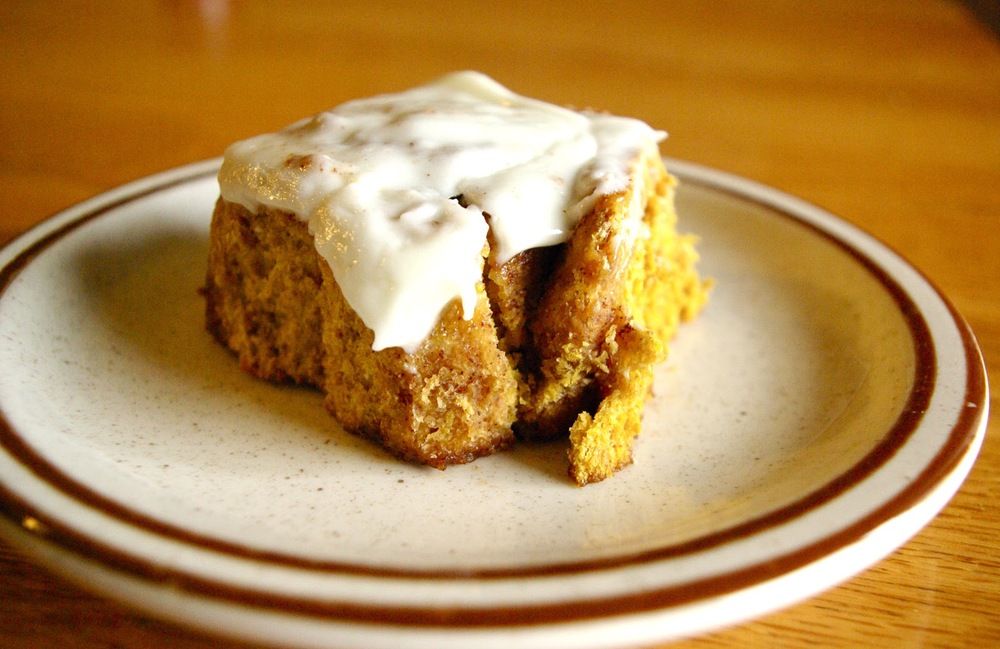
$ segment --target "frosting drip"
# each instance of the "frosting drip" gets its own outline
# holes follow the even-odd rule
[[[412,352],[423,342],[449,301],[460,299],[465,318],[471,318],[477,301],[476,286],[482,277],[483,254],[490,230],[497,263],[503,264],[522,250],[563,243],[598,196],[627,190],[631,163],[665,136],[638,120],[588,112],[578,112],[514,94],[485,75],[461,71],[405,92],[351,101],[278,131],[235,143],[226,150],[219,178],[222,197],[255,212],[264,207],[290,211],[306,221],[347,302],[375,334],[374,350],[397,346]]]

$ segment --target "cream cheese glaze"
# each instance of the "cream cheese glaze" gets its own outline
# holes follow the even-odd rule
[[[374,350],[398,346],[412,353],[432,330],[446,304],[458,298],[465,318],[471,318],[477,302],[476,285],[482,278],[483,254],[490,230],[496,262],[502,264],[523,250],[566,242],[580,217],[589,210],[598,196],[627,190],[630,167],[643,151],[653,150],[665,135],[638,120],[590,112],[579,112],[517,95],[479,72],[458,72],[408,91],[353,101],[293,124],[280,131],[237,142],[226,150],[219,178],[222,198],[255,212],[264,207],[290,211],[308,222],[319,252],[329,264],[346,300],[375,334]]]

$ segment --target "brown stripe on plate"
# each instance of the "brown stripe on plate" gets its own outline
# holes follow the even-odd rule
[[[966,363],[966,404],[940,450],[905,489],[859,521],[812,544],[769,561],[714,577],[613,598],[581,599],[557,604],[465,609],[422,607],[373,607],[347,602],[332,602],[282,596],[234,586],[144,560],[78,532],[56,518],[40,511],[0,485],[0,514],[31,531],[66,550],[133,577],[170,585],[193,593],[269,609],[361,622],[427,626],[487,626],[560,622],[663,609],[735,591],[786,574],[859,540],[868,532],[920,502],[957,465],[972,442],[983,415],[986,399],[986,380],[979,351],[970,330],[949,301],[934,289],[946,306],[961,337]],[[790,505],[722,531],[677,544],[610,558],[541,566],[494,568],[463,571],[400,569],[327,561],[314,561],[277,552],[269,552],[199,534],[171,525],[103,496],[66,475],[34,451],[0,411],[0,445],[43,480],[80,503],[137,528],[210,551],[258,562],[331,573],[442,580],[480,580],[582,573],[660,561],[699,552],[754,535],[798,517],[837,497],[884,465],[917,429],[933,394],[937,369],[934,346],[928,325],[910,297],[878,264],[843,240],[779,207],[734,189],[678,174],[686,181],[763,207],[777,216],[793,221],[838,246],[867,270],[892,296],[909,326],[915,347],[916,361],[913,385],[903,412],[878,445],[847,472]],[[137,191],[86,213],[37,240],[0,271],[0,299],[17,274],[38,255],[78,227],[121,206],[215,173],[204,171]]]

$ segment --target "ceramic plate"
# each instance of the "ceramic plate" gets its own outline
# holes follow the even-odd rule
[[[0,528],[8,542],[71,580],[151,614],[213,633],[301,647],[603,647],[646,643],[692,634],[758,616],[820,592],[885,557],[935,516],[969,472],[985,430],[988,401],[983,361],[970,330],[945,299],[899,256],[847,223],[781,192],[723,173],[681,162],[669,163],[682,182],[678,197],[683,229],[699,235],[703,271],[717,282],[710,304],[699,319],[683,327],[658,375],[632,465],[607,482],[579,488],[569,483],[562,446],[527,446],[441,472],[399,462],[338,428],[323,410],[319,393],[253,380],[205,333],[200,295],[218,160],[154,176],[93,199],[46,221],[9,245],[0,256]]]

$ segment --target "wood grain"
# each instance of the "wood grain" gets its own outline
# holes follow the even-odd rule
[[[928,275],[969,321],[984,351],[992,384],[1000,383],[1000,50],[996,34],[976,18],[990,13],[946,1],[688,1],[664,3],[571,1],[469,3],[445,2],[329,3],[311,0],[285,4],[218,0],[0,3],[0,243],[10,239],[59,209],[133,179],[174,166],[219,155],[235,139],[272,129],[347,99],[407,87],[454,69],[480,69],[522,93],[569,105],[590,106],[638,117],[670,132],[664,153],[745,175],[820,204],[881,238]],[[1000,449],[995,422],[967,483],[939,517],[890,558],[824,594],[762,619],[675,644],[679,647],[983,647],[1000,645]],[[238,647],[141,616],[67,584],[0,545],[0,644],[4,647],[171,647],[180,649]]]

